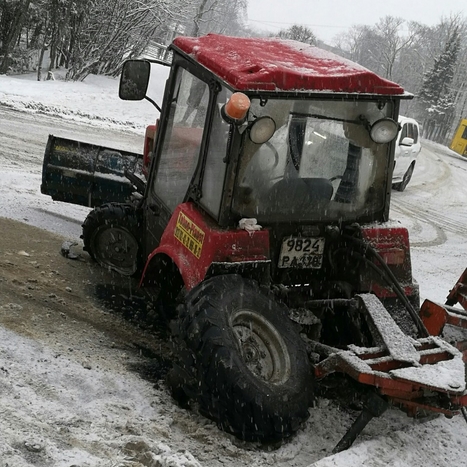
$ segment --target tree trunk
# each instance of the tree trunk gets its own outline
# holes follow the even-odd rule
[[[37,81],[41,81],[42,66],[44,54],[47,49],[45,42],[44,40],[44,43],[41,49],[38,62],[37,71]]]
[[[195,37],[198,37],[200,33],[200,28],[199,23],[203,16],[204,15],[207,2],[207,0],[202,0],[200,4],[194,19],[194,24],[193,31],[192,35]]]
[[[18,4],[14,7],[10,8],[4,3],[2,10],[0,29],[2,47],[0,50],[0,55],[3,56],[3,60],[0,64],[0,74],[8,72],[9,66],[9,56],[20,36],[21,31],[27,16],[27,14],[31,0],[24,0],[24,2]]]

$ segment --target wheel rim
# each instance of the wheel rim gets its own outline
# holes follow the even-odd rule
[[[110,268],[124,275],[131,275],[135,273],[137,269],[137,265],[138,243],[132,234],[125,229],[117,227],[110,227],[96,232],[93,242],[93,251],[96,261],[103,266]]]
[[[254,311],[242,309],[237,311],[233,314],[231,322],[234,333],[235,334],[242,358],[248,368],[254,375],[267,382],[277,384],[282,384],[289,378],[291,371],[290,357],[284,341],[279,333],[273,325],[261,315]]]

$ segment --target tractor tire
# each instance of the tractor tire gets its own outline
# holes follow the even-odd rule
[[[404,175],[404,176],[402,181],[398,183],[393,185],[393,188],[398,191],[402,192],[405,190],[411,179],[413,174],[415,163],[414,161],[409,167]]]
[[[83,230],[82,238],[84,245],[84,250],[88,252],[91,257],[104,268],[115,271],[125,276],[134,276],[141,272],[142,266],[142,250],[138,235],[141,230],[141,221],[136,211],[136,207],[129,203],[108,203],[94,209],[87,216],[82,226]]]
[[[309,415],[308,409],[313,397],[313,384],[311,367],[305,346],[294,323],[289,319],[286,308],[277,302],[272,294],[260,291],[257,283],[237,275],[224,275],[210,278],[191,291],[179,307],[179,317],[176,328],[178,336],[178,362],[168,377],[173,396],[184,405],[188,399],[195,399],[202,414],[215,421],[221,429],[247,441],[276,442],[293,435]]]

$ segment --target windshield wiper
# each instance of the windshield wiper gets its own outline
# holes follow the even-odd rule
[[[357,120],[341,119],[342,118],[331,117],[323,115],[317,114],[310,114],[306,113],[294,112],[293,111],[289,113],[294,117],[305,118],[314,118],[326,120],[357,124],[362,125],[366,125],[368,121],[365,116],[361,115],[359,116]]]

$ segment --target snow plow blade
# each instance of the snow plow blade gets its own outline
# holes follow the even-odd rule
[[[420,413],[428,411],[441,413],[449,417],[456,415],[467,405],[467,397],[465,367],[462,351],[436,335],[431,335],[415,339],[404,334],[378,299],[370,294],[356,295],[359,309],[368,317],[381,345],[373,347],[365,347],[350,345],[344,350],[327,348],[328,357],[315,366],[315,376],[320,379],[333,372],[344,372],[355,380],[366,385],[374,387],[379,394],[414,418]],[[429,332],[433,328],[428,327]]]
[[[131,199],[131,195],[135,192],[134,183],[139,178],[144,185],[142,170],[143,159],[142,155],[49,135],[43,163],[41,193],[51,196],[53,200],[66,202],[91,207],[99,206],[107,202],[125,202]],[[129,177],[133,178],[133,183],[129,181]]]
[[[457,349],[463,353],[465,363],[467,360],[467,268],[462,274],[451,291],[450,291],[444,304],[435,303],[428,299],[424,301],[420,310],[420,315],[422,320],[431,335],[441,335],[447,325],[457,329],[456,335],[453,344]],[[461,305],[463,309],[453,307],[457,304]]]
[[[458,303],[467,311],[467,269],[465,269],[454,287],[450,292],[448,296],[446,301],[446,305],[452,306]]]

